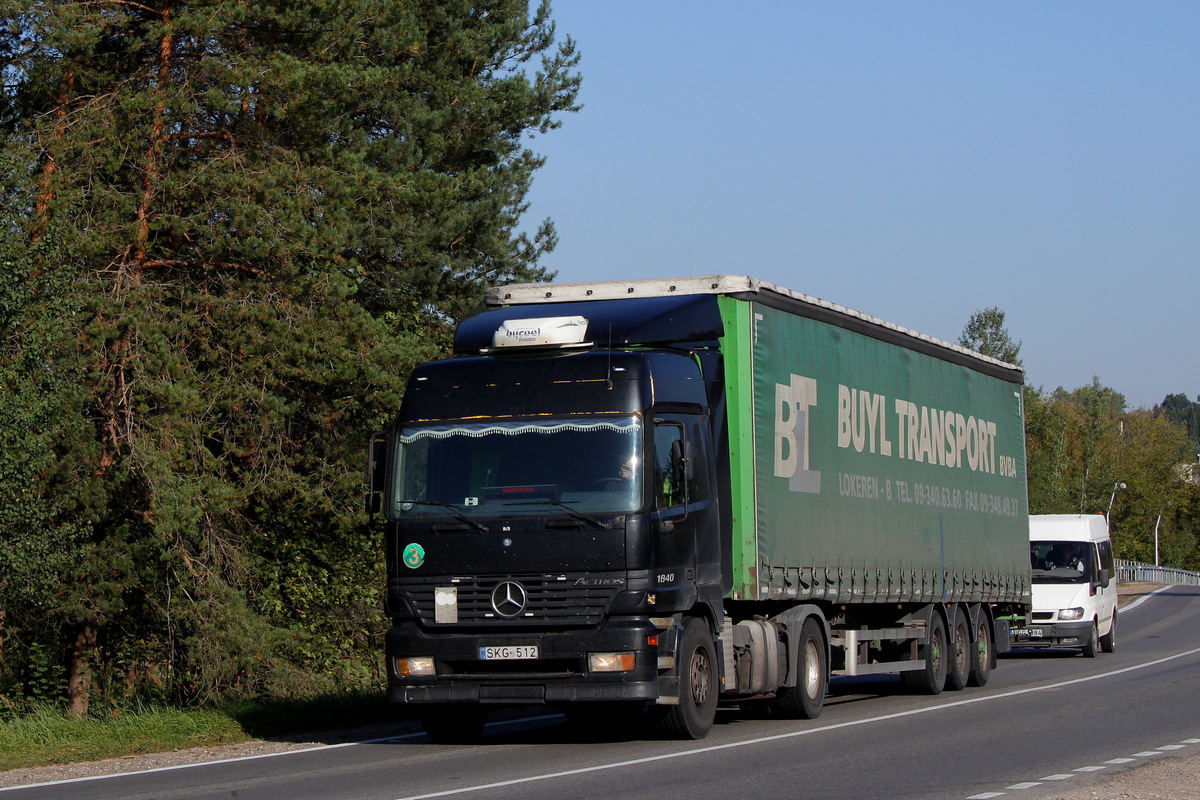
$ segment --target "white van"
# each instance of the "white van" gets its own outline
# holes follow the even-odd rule
[[[1107,523],[1103,515],[1030,515],[1030,545],[1032,592],[1032,610],[1029,627],[1015,631],[1014,646],[1026,647],[1080,648],[1085,657],[1094,657],[1099,649],[1109,654],[1115,650],[1117,615],[1117,587],[1114,557]]]

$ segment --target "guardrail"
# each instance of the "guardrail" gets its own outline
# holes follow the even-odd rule
[[[1161,567],[1130,561],[1116,560],[1117,578],[1118,583],[1125,583],[1134,582],[1195,585],[1200,585],[1200,573],[1184,570]]]

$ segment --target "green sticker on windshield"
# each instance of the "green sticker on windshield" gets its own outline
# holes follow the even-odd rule
[[[403,555],[403,560],[406,566],[412,569],[416,569],[423,564],[425,556],[425,552],[422,546],[416,543],[410,543],[405,549]]]

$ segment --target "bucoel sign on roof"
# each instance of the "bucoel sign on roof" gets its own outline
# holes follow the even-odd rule
[[[493,335],[493,347],[565,346],[583,344],[585,340],[588,322],[586,318],[581,316],[569,316],[565,317],[553,317],[505,320]]]

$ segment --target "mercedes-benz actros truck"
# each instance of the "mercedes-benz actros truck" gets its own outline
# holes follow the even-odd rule
[[[665,280],[517,285],[488,289],[487,307],[458,325],[452,357],[415,368],[394,425],[371,442],[368,509],[384,519],[390,619],[386,653],[390,700],[414,707],[434,740],[463,741],[479,736],[489,709],[499,705],[554,704],[571,718],[620,722],[653,715],[673,734],[696,739],[709,733],[719,703],[763,703],[779,716],[817,717],[832,676],[896,672],[913,692],[934,693],[985,684],[1014,627],[1023,625],[1031,601],[1021,368],[823,300],[745,276],[719,275]]]

